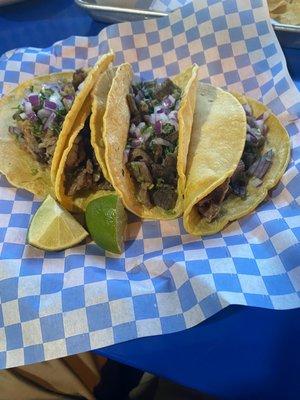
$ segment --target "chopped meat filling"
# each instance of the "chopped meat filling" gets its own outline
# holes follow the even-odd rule
[[[81,193],[92,192],[100,189],[107,190],[112,190],[112,187],[109,182],[105,180],[98,162],[97,161],[90,141],[89,118],[88,118],[83,129],[79,134],[75,140],[66,162],[66,171],[65,190],[67,195],[72,196],[83,194]]]
[[[250,178],[255,176],[259,186],[262,182],[262,179],[267,172],[271,165],[274,153],[271,149],[263,155],[262,152],[266,141],[267,129],[265,122],[270,113],[265,113],[257,118],[254,118],[253,111],[248,103],[243,105],[247,120],[247,130],[246,141],[243,153],[241,159],[238,164],[236,169],[230,179],[227,179],[224,183],[203,199],[197,205],[198,211],[201,216],[206,218],[210,222],[217,218],[220,212],[224,199],[231,194],[243,198],[247,196],[247,186]]]
[[[57,141],[60,132],[65,118],[74,101],[78,86],[83,82],[87,75],[85,71],[81,69],[74,72],[71,83],[65,80],[54,83],[44,84],[37,93],[32,86],[16,110],[12,118],[16,121],[16,126],[9,127],[9,132],[15,135],[23,147],[36,159],[41,163],[46,164],[51,164]]]
[[[177,111],[179,107],[181,96],[181,90],[169,78],[159,84],[155,81],[145,82],[140,82],[132,86],[132,90],[127,97],[127,101],[131,116],[131,124],[126,149],[126,153],[127,167],[136,184],[137,196],[138,200],[147,207],[159,206],[167,211],[175,207],[177,200],[177,182],[178,178],[177,167],[178,125],[178,118]]]
[[[199,213],[203,216],[210,222],[220,213],[221,204],[225,197],[228,191],[229,187],[229,183],[230,179],[229,178],[224,181],[224,183],[215,189],[207,196],[203,199],[199,201],[197,206]]]

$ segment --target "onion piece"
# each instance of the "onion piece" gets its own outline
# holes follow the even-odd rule
[[[67,111],[71,109],[73,102],[73,100],[71,99],[65,98],[64,97],[62,101],[64,106]]]
[[[149,122],[154,126],[157,121],[167,122],[165,123],[169,122],[169,120],[168,116],[164,113],[158,113],[154,114],[154,113],[150,115]]]
[[[48,100],[51,102],[54,102],[57,106],[58,109],[62,109],[63,107],[63,105],[61,101],[61,95],[56,91],[52,94],[51,95]]]
[[[268,110],[266,111],[258,117],[255,119],[259,120],[263,120],[264,122],[268,119],[271,114],[272,113]]]
[[[130,128],[129,132],[131,137],[135,138],[139,138],[141,135],[140,129],[133,123],[132,123],[130,127]]]
[[[178,111],[174,110],[175,111],[171,111],[169,115],[169,123],[174,126],[174,127],[177,132],[178,128]]]
[[[36,113],[32,111],[32,112],[27,114],[27,118],[32,122],[36,122],[38,118],[36,114],[34,114]]]
[[[164,98],[162,103],[164,107],[168,109],[175,105],[176,100],[172,95],[168,95],[168,96]]]
[[[174,119],[174,120],[178,121],[178,111],[174,110],[170,112],[169,117],[170,119]]]
[[[164,146],[171,147],[173,146],[172,143],[162,138],[158,137],[156,138],[154,138],[151,142],[151,144],[161,145]]]
[[[84,81],[80,83],[77,89],[77,93],[81,91],[83,89],[84,85]]]
[[[23,113],[20,113],[19,115],[22,120],[25,120],[26,119],[26,115],[23,111]]]
[[[32,109],[32,105],[29,101],[25,100],[23,104],[24,110],[27,117],[33,110]]]
[[[52,112],[46,121],[44,125],[44,128],[45,130],[50,129],[52,128],[56,118],[56,116],[55,112]]]
[[[156,106],[154,108],[154,114],[156,114],[159,113],[157,114],[163,113],[165,112],[164,108],[160,105]]]
[[[129,146],[132,148],[136,148],[141,146],[143,143],[143,139],[142,137],[138,137],[140,138],[133,139],[129,142]]]
[[[140,131],[144,128],[145,128],[146,125],[145,122],[140,122],[137,127]]]
[[[163,124],[161,120],[157,120],[159,121],[156,121],[154,125],[154,129],[156,133],[156,134],[160,135],[162,132],[162,130]]]
[[[254,176],[260,179],[264,177],[271,165],[273,156],[274,154],[272,149],[263,155],[251,165],[247,172],[249,176]]]
[[[44,84],[42,85],[42,89],[41,89],[42,91],[49,90],[49,89],[53,91],[59,91],[60,89],[60,87],[58,83],[47,83],[49,84]]]
[[[254,121],[255,125],[255,127],[259,129],[263,129],[264,125],[264,121],[262,119],[258,119]]]
[[[28,101],[31,103],[32,107],[39,107],[40,103],[40,99],[38,94],[36,93],[32,93],[27,96],[28,97]]]
[[[44,104],[45,105],[43,105],[46,110],[55,111],[57,109],[57,105],[56,102],[48,100],[49,99],[45,99]]]
[[[253,114],[253,112],[251,106],[247,103],[243,104],[242,103],[242,107],[243,107],[245,112],[247,116],[252,116]]]
[[[52,112],[51,110],[42,108],[43,109],[40,109],[37,113],[38,118],[40,118],[44,123],[44,120],[48,118]]]

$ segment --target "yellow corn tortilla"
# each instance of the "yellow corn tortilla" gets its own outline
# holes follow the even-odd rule
[[[231,177],[241,157],[246,138],[246,130],[245,113],[240,104],[248,103],[252,107],[254,116],[257,117],[267,110],[265,106],[257,101],[238,94],[231,95],[217,88],[210,87],[206,88],[210,94],[212,101],[209,100],[209,96],[200,96],[205,85],[199,84],[197,95],[197,103],[193,130],[189,158],[189,166],[185,196],[184,226],[186,231],[194,235],[208,235],[216,233],[223,229],[230,222],[251,213],[266,197],[270,189],[276,185],[282,176],[288,164],[290,156],[290,143],[288,134],[273,113],[266,121],[268,128],[267,140],[263,149],[263,153],[272,148],[275,154],[270,168],[263,179],[262,185],[256,188],[253,183],[254,178],[250,178],[247,188],[247,195],[244,200],[237,196],[231,195],[223,201],[219,216],[210,223],[198,213],[196,204],[224,182],[227,178]]]
[[[86,100],[90,93],[93,87],[101,75],[109,66],[113,62],[114,58],[113,51],[100,57],[98,61],[90,71],[84,82],[83,87],[80,92],[76,96],[73,104],[64,121],[61,132],[58,139],[56,146],[55,152],[52,160],[51,169],[51,179],[54,185],[55,183],[56,175],[60,164],[62,155],[64,151],[68,144],[71,134],[73,126],[76,124],[76,119],[78,115],[81,111],[82,106]]]
[[[125,165],[123,157],[125,147],[127,142],[130,120],[130,112],[126,100],[126,96],[129,92],[133,76],[131,65],[126,63],[118,67],[108,96],[106,109],[103,121],[103,138],[105,153],[105,160],[110,181],[118,194],[121,197],[126,208],[142,218],[155,219],[170,219],[175,218],[182,214],[183,195],[185,184],[185,178],[186,162],[194,112],[198,66],[195,65],[189,68],[181,74],[173,78],[173,82],[179,86],[183,92],[181,103],[178,113],[179,129],[177,166],[178,176],[178,182],[177,186],[178,198],[175,208],[167,211],[157,206],[150,208],[143,205],[137,200],[136,195],[135,185]]]
[[[31,154],[24,149],[13,135],[9,133],[9,126],[15,125],[15,121],[13,120],[14,108],[18,106],[24,97],[24,94],[32,85],[35,90],[40,90],[43,84],[47,84],[56,82],[60,80],[64,80],[71,81],[73,72],[65,72],[36,77],[21,84],[0,100],[0,170],[6,177],[10,183],[16,187],[25,189],[40,197],[45,197],[48,193],[53,194],[53,188],[51,184],[50,173],[50,166],[42,164],[33,158]]]
[[[112,83],[114,76],[115,78],[116,68],[108,68],[99,78],[92,92],[92,111],[90,119],[91,137],[91,144],[94,149],[96,158],[101,167],[103,173],[106,180],[110,180],[108,172],[106,167],[105,160],[105,151],[103,139],[103,118],[105,113],[108,96]]]
[[[91,93],[84,103],[79,114],[75,120],[73,127],[69,133],[70,137],[67,147],[64,151],[60,162],[55,182],[55,194],[59,202],[67,209],[72,212],[80,212],[85,211],[86,207],[90,201],[96,198],[112,193],[114,191],[108,190],[98,190],[95,192],[90,191],[81,195],[70,196],[65,193],[65,168],[68,156],[73,146],[75,140],[83,128],[86,120],[89,116],[91,114],[90,120],[91,138],[91,143],[94,150],[97,161],[99,162],[97,156],[96,156],[98,148],[94,141],[92,141],[92,123],[95,124],[95,119],[91,113],[92,104],[93,99]],[[102,125],[101,119],[97,118],[100,128]],[[100,162],[99,164],[102,170],[102,165]],[[93,127],[94,133],[95,135],[95,127]],[[109,90],[109,86],[105,87]],[[102,82],[101,78],[99,82]],[[107,93],[104,97],[107,97]]]
[[[35,91],[40,91],[43,84],[55,83],[61,80],[71,81],[73,72],[65,72],[36,77],[21,84],[0,100],[0,119],[1,123],[0,128],[0,170],[7,178],[12,185],[25,189],[40,197],[44,197],[49,194],[54,194],[54,184],[56,173],[62,154],[69,139],[72,127],[78,117],[83,118],[80,116],[82,106],[99,76],[102,72],[106,70],[114,58],[114,53],[108,53],[101,57],[87,75],[82,89],[75,98],[74,102],[63,123],[62,129],[57,142],[52,162],[51,169],[48,165],[44,165],[36,160],[20,145],[15,137],[8,132],[9,126],[15,125],[15,121],[13,120],[14,108],[18,106],[24,97],[25,92],[33,86]]]

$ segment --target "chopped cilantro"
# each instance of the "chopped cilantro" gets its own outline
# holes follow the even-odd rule
[[[162,130],[163,130],[163,134],[168,135],[174,132],[175,129],[173,125],[169,123],[165,123],[167,124],[164,124]]]
[[[142,133],[143,135],[151,133],[149,134],[153,135],[154,133],[154,128],[150,125],[151,126],[144,125],[146,126],[142,128]]]
[[[40,96],[42,100],[49,99],[49,97],[55,92],[51,89],[49,88],[45,88],[40,92]]]
[[[33,134],[37,136],[41,135],[43,126],[41,123],[37,122],[35,122],[32,126],[33,130]]]

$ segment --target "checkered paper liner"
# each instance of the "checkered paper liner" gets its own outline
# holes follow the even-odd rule
[[[33,75],[44,74],[93,64],[99,54],[105,52],[111,47],[116,53],[117,64],[129,60],[135,71],[147,79],[156,76],[173,76],[192,62],[199,64],[201,80],[229,89],[243,92],[264,102],[287,124],[293,148],[292,159],[286,173],[269,198],[252,214],[232,224],[216,235],[199,239],[190,236],[184,231],[181,219],[170,221],[142,221],[131,215],[125,251],[121,257],[110,255],[91,243],[56,253],[45,253],[26,244],[26,234],[30,219],[41,202],[26,191],[13,188],[2,176],[0,182],[0,298],[0,367],[4,368],[36,362],[81,352],[148,335],[158,335],[186,329],[199,323],[231,303],[278,309],[300,307],[300,206],[300,138],[299,133],[300,97],[288,74],[284,57],[268,19],[267,6],[260,0],[204,0],[188,4],[165,18],[110,26],[95,37],[70,37],[46,49],[26,48],[14,50],[3,55],[0,61],[0,90],[2,94]]]

